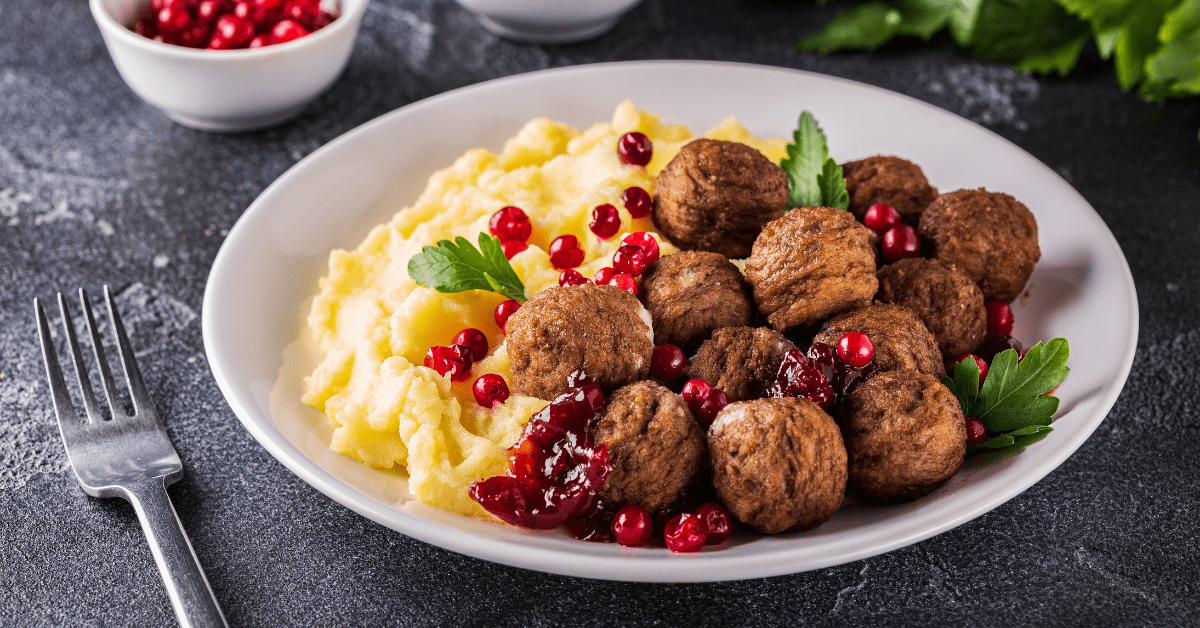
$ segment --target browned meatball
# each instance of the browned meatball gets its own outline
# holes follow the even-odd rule
[[[958,400],[951,391],[933,376],[912,371],[888,371],[866,380],[848,396],[845,406],[844,438],[849,460],[849,487],[866,501],[882,503],[909,501],[925,495],[956,473],[963,463],[966,447],[965,421]]]
[[[767,534],[814,528],[827,521],[842,504],[847,478],[847,454],[840,431],[833,419],[814,403],[797,398],[755,400],[730,404],[720,412],[708,432],[708,447],[712,468],[712,481],[720,498],[734,517],[754,529]]]
[[[701,251],[683,251],[676,254],[664,256],[649,266],[643,275],[641,288],[643,301],[652,318],[656,344],[675,344],[690,354],[718,328],[748,325],[754,312],[749,296],[749,287],[739,269],[721,254]]]
[[[653,347],[652,330],[648,314],[635,297],[619,287],[590,284],[551,288],[539,293],[522,305],[508,320],[506,342],[515,391],[542,399],[552,399],[567,388],[567,376],[579,369],[585,371],[605,393],[648,376]]]
[[[705,458],[706,448],[704,433],[683,400],[669,389],[650,381],[641,381],[618,388],[609,398],[601,419],[590,429],[595,442],[607,444],[609,464],[613,467],[602,489],[601,497],[606,504],[617,506],[634,504],[643,506],[652,512],[663,509],[680,498],[696,476]]]
[[[798,348],[781,334],[769,328],[729,327],[716,330],[710,339],[705,341],[689,362],[686,373],[688,379],[702,379],[713,387],[723,389],[731,401],[742,401],[764,397],[767,389],[775,382],[780,366],[786,352]]]
[[[921,168],[913,162],[894,156],[874,156],[843,164],[843,172],[850,197],[850,210],[861,221],[871,205],[881,203],[889,205],[896,209],[905,223],[915,227],[923,210],[938,196],[937,190],[929,184]]]
[[[869,304],[877,289],[875,257],[869,241],[869,230],[844,210],[821,207],[801,207],[788,212],[785,216],[766,225],[755,241],[753,251],[746,263],[746,277],[752,287],[755,302],[773,328],[782,331],[811,326],[832,314],[847,308]]]
[[[869,306],[844,312],[825,322],[812,342],[835,346],[840,338],[849,331],[859,331],[869,336],[874,344],[873,362],[876,372],[903,369],[910,369],[942,378],[945,374],[943,360],[935,338],[911,310],[897,305],[877,303]]]
[[[933,259],[917,258],[906,258],[884,267],[877,272],[880,285],[877,301],[904,306],[914,312],[936,339],[944,360],[952,360],[975,349],[983,340],[987,327],[987,314],[982,293],[976,284],[951,265]]]
[[[989,192],[982,188],[976,190],[960,190],[939,196],[922,214],[918,231],[931,256],[955,266],[980,287],[985,299],[996,299],[1008,302],[1013,300],[1021,293],[1040,256],[1036,220],[1027,207],[1007,194]]]
[[[661,232],[681,249],[711,251],[733,258],[742,258],[749,254],[754,240],[764,224],[783,215],[788,206],[789,186],[785,172],[754,148],[737,142],[699,139],[686,144],[659,174],[655,182],[653,217]]]

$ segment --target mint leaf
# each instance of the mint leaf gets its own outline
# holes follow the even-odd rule
[[[820,189],[822,199],[821,206],[849,210],[849,197],[842,167],[838,165],[834,159],[828,157],[823,164],[822,171],[817,174],[817,184]]]
[[[983,422],[990,432],[1005,432],[1031,426],[1048,425],[1059,405],[1058,398],[1044,395],[1060,383],[1070,371],[1065,365],[1069,352],[1068,342],[1062,338],[1056,338],[1047,343],[1035,344],[1018,363],[1017,351],[1010,349],[997,354],[989,367],[989,372],[979,392],[974,417]]]
[[[806,206],[821,206],[823,198],[821,188],[817,180],[818,175],[822,172],[824,162],[828,157],[827,140],[810,112],[804,111],[799,118],[798,126],[793,135],[793,142],[786,145],[786,155],[779,164],[787,173],[789,184],[789,209]]]
[[[411,258],[408,265],[409,275],[420,285],[426,286],[442,293],[453,293],[476,289],[496,292],[515,300],[522,301],[526,300],[524,285],[504,255],[499,239],[481,232],[478,239],[479,245],[478,250],[467,240],[459,235],[453,242],[446,240],[439,241],[436,246],[425,246],[420,253]]]

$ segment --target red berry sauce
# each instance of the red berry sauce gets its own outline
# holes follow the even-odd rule
[[[618,141],[617,151],[619,158],[623,163],[638,166],[645,166],[651,161],[653,150],[652,143],[647,136],[639,132],[630,132],[622,136]]]
[[[814,343],[809,349],[807,356],[798,350],[793,350],[786,353],[775,381],[767,392],[768,397],[801,397],[818,404],[827,410],[835,403],[844,399],[856,385],[876,370],[873,361],[868,361],[864,366],[856,367],[848,365],[840,358],[838,349],[822,343]]]
[[[509,450],[509,464],[505,475],[492,477],[470,485],[469,494],[489,512],[509,524],[538,529],[554,528],[573,518],[586,516],[595,509],[600,491],[611,469],[605,444],[595,445],[588,430],[604,403],[604,396],[598,387],[581,372],[576,372],[568,380],[570,387],[530,419],[523,438]]]

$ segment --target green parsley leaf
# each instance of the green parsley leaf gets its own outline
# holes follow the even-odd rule
[[[789,209],[806,206],[821,206],[848,209],[849,198],[842,169],[829,155],[826,137],[810,112],[805,111],[801,115],[791,143],[786,146],[786,155],[779,163],[787,175],[789,183]]]
[[[1063,338],[1056,338],[1047,343],[1038,343],[1028,350],[1020,361],[1015,350],[1009,349],[997,354],[990,365],[988,374],[979,391],[974,417],[983,422],[990,432],[1004,432],[1035,425],[1048,425],[1059,405],[1059,398],[1045,395],[1061,382],[1070,371],[1065,365],[1069,352],[1068,342]]]
[[[519,301],[526,300],[524,285],[504,255],[499,239],[481,232],[478,239],[479,249],[475,248],[468,240],[460,236],[453,241],[445,240],[439,241],[436,246],[425,246],[420,253],[411,258],[408,265],[408,273],[418,284],[432,288],[441,293],[453,293],[476,289],[492,291]]]
[[[975,411],[979,390],[979,368],[975,360],[971,358],[964,358],[954,365],[953,372],[941,381],[953,392],[958,399],[965,417],[975,417]]]

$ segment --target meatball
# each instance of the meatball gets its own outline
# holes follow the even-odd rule
[[[717,252],[730,258],[742,258],[748,255],[755,239],[764,224],[783,215],[787,208],[789,185],[785,172],[754,148],[737,142],[699,139],[686,144],[659,174],[655,182],[653,216],[662,233],[681,249]]]
[[[989,192],[981,188],[977,190],[960,190],[941,195],[927,207],[919,222],[918,231],[932,257],[955,266],[980,287],[985,299],[996,299],[1008,302],[1014,300],[1022,291],[1040,256],[1036,220],[1027,207],[1007,194]]]
[[[921,168],[913,162],[894,156],[873,156],[864,159],[845,163],[842,167],[850,199],[850,210],[861,221],[871,205],[882,203],[892,206],[900,215],[903,222],[915,227],[924,209],[938,197],[938,191],[930,185]]]
[[[842,504],[847,480],[847,454],[840,431],[833,419],[814,403],[798,398],[780,398],[731,403],[720,412],[708,432],[708,446],[712,469],[712,481],[720,498],[734,517],[755,530],[770,534],[793,530],[811,529],[827,521]]]
[[[746,263],[746,277],[752,288],[756,305],[774,329],[782,331],[812,326],[830,315],[847,308],[869,304],[877,289],[875,256],[869,238],[870,231],[844,210],[821,207],[802,207],[791,211],[781,218],[766,225],[754,243],[753,251]]]
[[[826,321],[813,339],[813,343],[822,343],[834,346],[846,332],[859,331],[869,336],[874,344],[873,362],[876,372],[903,369],[914,370],[941,378],[945,375],[943,360],[935,338],[911,310],[897,305],[877,303],[866,307],[844,312]]]
[[[952,360],[975,349],[983,340],[987,330],[987,315],[982,292],[976,284],[951,265],[933,259],[917,258],[906,258],[884,267],[877,272],[880,287],[876,297],[877,301],[904,306],[912,311],[935,337],[944,360]]]
[[[848,456],[849,487],[864,500],[879,503],[891,503],[914,500],[928,493],[955,474],[962,465],[966,449],[965,421],[959,402],[953,393],[933,376],[908,370],[881,373],[867,380],[850,393],[845,403],[843,433]]]
[[[676,254],[664,256],[649,266],[644,273],[641,286],[644,305],[651,314],[656,342],[660,344],[674,344],[691,353],[718,328],[749,325],[754,312],[749,295],[749,287],[739,269],[726,258],[718,253],[699,251],[683,251]]]
[[[567,388],[567,376],[581,368],[606,393],[623,385],[646,378],[650,369],[653,335],[649,315],[634,296],[619,287],[590,284],[556,287],[542,291],[522,305],[508,320],[506,341],[515,392],[543,399],[552,399]]]
[[[760,398],[766,396],[766,391],[775,381],[782,361],[787,352],[798,348],[780,333],[768,328],[730,327],[716,330],[710,339],[706,340],[688,363],[686,373],[687,379],[701,379],[716,388],[724,390],[731,402]]]
[[[683,400],[670,390],[652,381],[641,381],[618,388],[610,397],[600,420],[591,427],[594,442],[607,444],[609,462],[612,468],[601,492],[602,500],[607,504],[618,506],[633,504],[642,506],[653,512],[663,509],[680,498],[696,476],[705,459],[706,449],[704,433]]]

